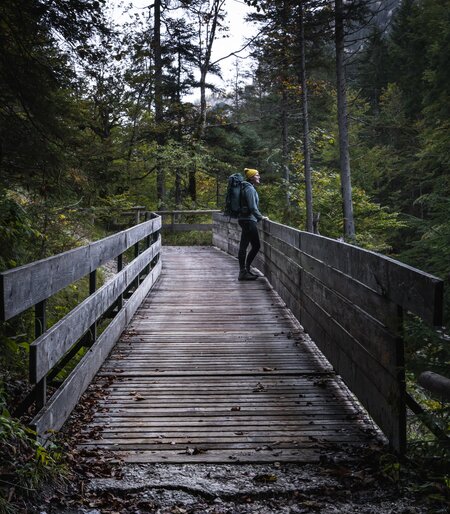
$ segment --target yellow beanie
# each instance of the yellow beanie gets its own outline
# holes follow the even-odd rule
[[[245,175],[247,179],[248,179],[254,176],[259,173],[259,171],[255,169],[244,168]]]

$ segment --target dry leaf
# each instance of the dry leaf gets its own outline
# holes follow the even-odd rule
[[[257,482],[261,482],[265,483],[272,482],[276,482],[277,480],[277,476],[272,474],[259,474],[254,477],[253,480]]]

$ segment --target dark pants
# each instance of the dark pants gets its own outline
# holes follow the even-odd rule
[[[241,270],[245,268],[249,269],[252,262],[260,249],[260,240],[256,222],[248,220],[240,220],[238,222],[242,229],[241,237],[238,255],[239,264]],[[251,245],[250,251],[247,256],[247,248],[250,243]]]

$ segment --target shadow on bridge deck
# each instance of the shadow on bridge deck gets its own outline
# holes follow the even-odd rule
[[[379,436],[369,420],[265,278],[250,282],[237,282],[237,260],[212,247],[164,247],[163,270],[158,283],[137,311],[135,317],[98,374],[96,384],[102,387],[102,399],[97,402],[95,413],[78,440],[81,448],[108,450],[119,459],[129,462],[168,462],[175,463],[198,462],[316,462],[325,454],[347,452]]]

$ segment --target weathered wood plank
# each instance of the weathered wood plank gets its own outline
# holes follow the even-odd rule
[[[85,430],[81,446],[107,449],[128,459],[146,462],[176,462],[191,441],[206,448],[205,456],[213,462],[231,462],[230,456],[249,450],[243,460],[267,462],[310,459],[298,449],[308,450],[317,445],[336,445],[367,441],[369,425],[330,366],[309,343],[298,323],[284,307],[284,303],[263,277],[252,283],[237,282],[237,261],[214,249],[171,249],[163,248],[164,267],[158,286],[135,314],[133,321],[96,377],[100,384],[108,380],[104,398],[98,401],[98,410]],[[198,462],[198,456],[183,454],[181,462]],[[93,430],[101,439],[90,437]],[[273,451],[267,448],[271,445],[280,447]],[[217,301],[220,290],[220,306]]]
[[[40,380],[61,358],[89,328],[117,299],[133,281],[136,277],[160,251],[161,247],[160,239],[127,266],[110,281],[105,284],[44,333],[30,345],[30,358],[33,365],[30,369],[30,380],[34,383]]]
[[[443,287],[443,281],[434,276],[385,256],[335,240],[302,232],[300,239],[300,248],[306,253],[322,261],[361,282],[383,296],[398,304],[422,318],[427,322],[434,325],[442,325]]]
[[[1,273],[1,289],[0,293],[2,297],[0,319],[7,320],[43,300],[51,296],[70,284],[85,276],[121,253],[137,241],[158,230],[161,224],[160,218],[155,218],[120,233],[82,247],[78,248],[38,261],[6,271]]]
[[[246,462],[251,463],[270,463],[275,461],[286,462],[291,462],[312,463],[319,462],[321,453],[319,450],[313,449],[279,450],[274,450],[270,453],[253,450],[212,450],[194,455],[190,454],[184,448],[184,453],[177,451],[121,451],[116,451],[110,461],[114,462],[117,458],[117,462],[139,463],[168,462],[178,464],[197,462],[198,463],[242,463]]]
[[[344,331],[342,327],[316,304],[305,298],[302,316],[302,323],[315,342],[360,401],[366,408],[375,421],[380,427],[393,446],[400,451],[405,448],[406,426],[406,414],[404,400],[404,384],[401,378],[397,379],[388,373]],[[401,351],[398,347],[395,351]]]
[[[211,231],[214,225],[210,223],[191,223],[193,224],[185,223],[176,223],[172,224],[168,223],[162,224],[162,230],[168,232],[179,232],[202,231]]]
[[[37,432],[39,439],[44,440],[49,436],[49,432],[60,429],[99,369],[130,320],[135,311],[158,277],[161,271],[161,261],[152,270],[135,293],[130,298],[124,306],[77,365],[63,384],[55,393],[47,404],[31,422],[32,428]]]
[[[265,242],[265,251],[269,252],[271,258],[274,252],[279,254],[281,259],[294,261],[301,269],[306,271],[317,278],[327,287],[337,292],[382,323],[394,334],[398,329],[398,309],[397,305],[385,297],[374,291],[360,282],[319,260],[306,254],[299,249],[289,245],[283,241],[273,237],[272,235],[267,235]]]
[[[303,275],[303,290],[305,295],[319,305],[327,315],[337,321],[342,328],[352,335],[361,347],[372,356],[374,360],[386,369],[392,376],[396,377],[399,364],[399,360],[396,347],[398,340],[376,321],[356,306],[323,285],[310,274],[305,272]],[[355,357],[355,364],[359,364],[358,362]]]

